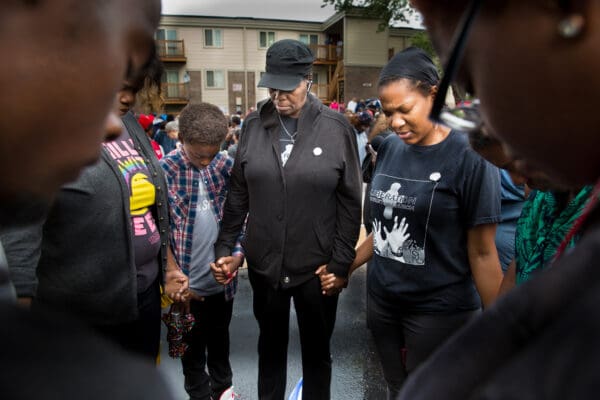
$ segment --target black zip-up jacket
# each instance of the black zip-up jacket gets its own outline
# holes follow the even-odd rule
[[[252,271],[264,276],[273,287],[293,287],[311,278],[319,266],[326,264],[329,272],[345,278],[354,258],[361,220],[361,181],[355,134],[344,116],[327,108],[311,94],[302,109],[298,123],[298,133],[292,152],[284,168],[280,156],[280,125],[274,105],[270,100],[261,103],[256,111],[247,116],[244,122],[230,183],[229,195],[225,205],[221,229],[215,248],[216,258],[229,255],[246,217],[248,215],[245,239],[243,243],[248,264]]]

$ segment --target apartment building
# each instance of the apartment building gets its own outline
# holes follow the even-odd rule
[[[353,97],[366,98],[376,97],[376,84],[379,72],[392,55],[410,45],[410,38],[420,30],[408,28],[391,28],[378,32],[379,20],[366,18],[357,9],[350,12],[337,13],[323,22],[310,22],[254,18],[163,15],[156,36],[157,49],[166,69],[163,84],[166,112],[177,113],[189,102],[206,101],[217,105],[226,113],[245,112],[259,101],[267,97],[267,90],[255,87],[264,71],[266,50],[274,42],[283,39],[297,39],[309,45],[317,58],[314,65],[312,91],[326,104],[332,101],[347,102]]]

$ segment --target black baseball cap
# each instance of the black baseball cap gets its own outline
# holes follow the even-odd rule
[[[300,41],[289,39],[285,39],[276,42],[268,48],[266,56],[266,71],[261,78],[257,86],[288,91],[296,88],[302,80],[311,73],[314,56],[310,48]]]

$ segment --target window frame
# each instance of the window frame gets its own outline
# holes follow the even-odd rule
[[[219,28],[204,28],[203,31],[203,42],[204,48],[223,48],[224,46],[223,30]],[[207,32],[210,31],[211,33],[211,44],[207,44]],[[220,36],[219,37],[219,42],[215,44],[215,36]],[[215,32],[219,32],[219,34],[215,35]]]
[[[206,89],[217,90],[225,89],[226,85],[225,80],[225,71],[221,69],[206,69],[204,73],[204,80],[205,84],[204,85]],[[214,83],[217,83],[215,78],[217,73],[220,73],[221,85],[214,85]],[[213,73],[213,79],[212,77],[213,84],[211,87],[209,84],[209,73]]]
[[[276,40],[276,32],[274,31],[264,31],[260,30],[262,31],[258,31],[258,45],[259,49],[266,49],[270,47]],[[265,33],[265,47],[261,42],[261,35]],[[269,37],[271,33],[272,34],[272,38],[270,41]]]
[[[314,45],[318,45],[319,43],[319,34],[309,33],[303,33],[299,34],[299,41],[307,45],[307,46]],[[312,37],[316,37],[316,43],[311,43],[311,39]],[[302,37],[305,36],[307,40],[306,42],[302,40]]]

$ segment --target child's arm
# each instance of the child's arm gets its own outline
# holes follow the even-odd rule
[[[170,247],[167,248],[167,264],[164,282],[165,292],[172,300],[178,302],[185,301],[186,295],[189,288],[189,282],[188,278],[179,267],[176,262]]]

